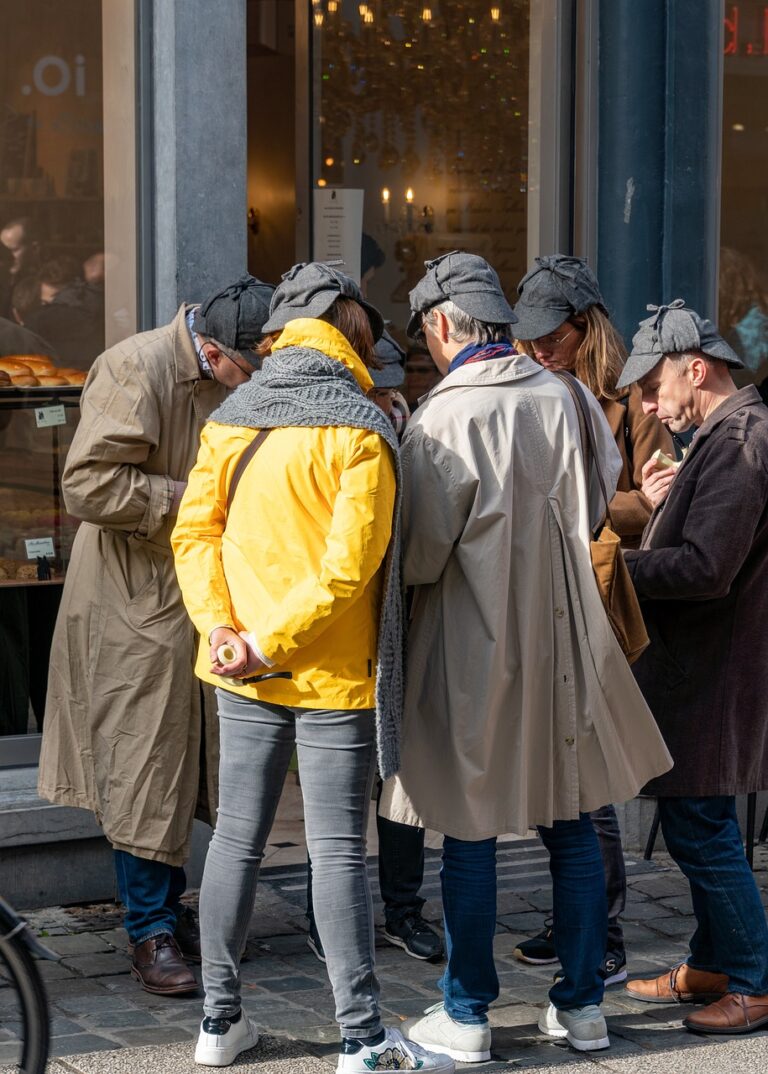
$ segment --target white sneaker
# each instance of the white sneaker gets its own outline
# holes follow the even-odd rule
[[[593,1005],[567,1010],[560,1010],[550,1003],[541,1013],[538,1022],[538,1029],[548,1036],[556,1038],[565,1038],[571,1046],[580,1051],[590,1051],[604,1049],[610,1046],[606,1022],[599,1006]]]
[[[387,1028],[384,1040],[375,1046],[368,1046],[363,1043],[359,1050],[353,1053],[340,1054],[336,1070],[338,1074],[371,1074],[371,1072],[387,1070],[403,1070],[420,1071],[424,1074],[453,1074],[456,1066],[447,1054],[436,1054],[421,1047],[417,1044],[405,1040],[401,1032],[397,1029]]]
[[[254,1047],[260,1038],[256,1026],[242,1011],[237,1021],[231,1021],[227,1019],[213,1019],[207,1017],[203,1020],[195,1051],[194,1059],[197,1064],[211,1066],[229,1066],[240,1053]]]
[[[469,1025],[460,1023],[451,1018],[445,1010],[443,1003],[437,1003],[426,1010],[421,1018],[407,1020],[403,1025],[403,1032],[407,1039],[414,1042],[424,1048],[436,1049],[455,1060],[471,1063],[490,1061],[491,1031],[489,1022],[477,1025]]]

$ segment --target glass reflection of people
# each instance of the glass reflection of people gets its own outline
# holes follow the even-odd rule
[[[754,382],[760,386],[764,401],[768,398],[768,384],[763,388],[768,372],[768,291],[752,260],[741,252],[729,247],[721,247],[720,255],[718,326],[722,335],[744,363],[746,373],[734,378],[738,385]]]
[[[0,230],[0,315],[10,316],[10,296],[16,283],[26,276],[33,275],[39,267],[40,259],[40,247],[34,222],[31,217],[23,216],[8,220]]]
[[[68,256],[62,256],[48,261],[42,266],[37,275],[40,291],[41,306],[29,315],[25,323],[30,329],[50,341],[64,362],[76,369],[87,370],[104,348],[104,290],[82,279],[80,262]]]

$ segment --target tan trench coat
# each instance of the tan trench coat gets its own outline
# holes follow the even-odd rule
[[[97,358],[84,388],[80,421],[64,470],[62,484],[67,511],[83,520],[76,536],[53,641],[40,766],[39,794],[55,803],[92,809],[114,848],[177,866],[186,861],[193,818],[215,808],[218,759],[218,732],[215,706],[205,703],[193,671],[196,637],[181,600],[169,541],[175,518],[169,515],[175,480],[185,482],[197,456],[200,429],[210,413],[224,398],[227,390],[214,380],[203,379],[182,307],[172,324],[125,340]],[[200,764],[201,736],[205,722],[205,766]]]
[[[403,440],[405,581],[416,588],[409,642],[401,772],[385,785],[380,809],[392,820],[427,826],[459,839],[477,840],[509,832],[518,833],[634,796],[649,778],[667,770],[672,762],[607,620],[594,579],[589,552],[589,511],[594,522],[601,511],[594,479],[588,505],[576,414],[563,383],[524,355],[464,366],[445,377],[413,417]],[[622,461],[597,401],[590,397],[608,495],[615,487]]]

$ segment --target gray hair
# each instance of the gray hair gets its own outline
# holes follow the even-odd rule
[[[437,311],[443,313],[450,322],[452,327],[449,336],[454,342],[486,344],[513,338],[513,325],[502,323],[492,323],[479,320],[464,312],[452,300],[448,299],[431,308],[426,316],[432,321],[432,312]]]
[[[710,365],[720,365],[725,364],[719,359],[717,359],[701,351],[696,350],[683,352],[671,353],[665,355],[678,375],[684,372],[688,367],[693,359],[697,358],[701,359]]]

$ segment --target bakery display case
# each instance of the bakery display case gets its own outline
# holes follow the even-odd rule
[[[0,587],[60,584],[64,577],[77,524],[65,511],[60,488],[61,471],[77,424],[83,374],[64,376],[64,370],[44,371],[40,365],[34,367],[37,373],[17,373],[13,381],[6,372],[8,366],[25,364],[0,358],[0,374],[6,373],[8,380],[0,376],[0,577]]]

